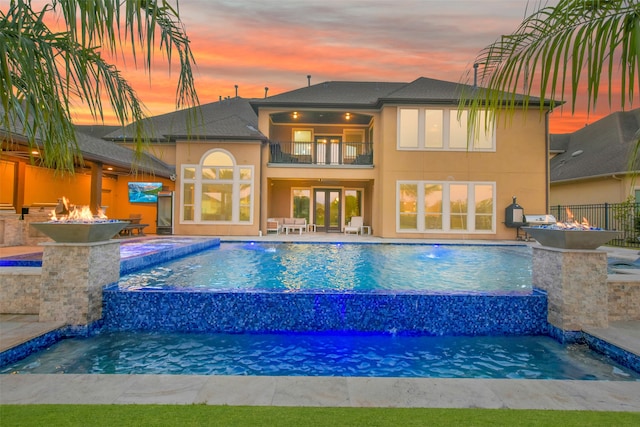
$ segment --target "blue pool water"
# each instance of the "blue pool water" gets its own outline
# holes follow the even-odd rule
[[[148,290],[255,291],[293,292],[300,291],[376,292],[396,291],[411,292],[470,293],[531,293],[531,249],[525,246],[453,245],[345,244],[251,243],[222,243],[219,247],[185,258],[142,270],[122,277],[118,284],[119,290]]]
[[[639,380],[638,374],[578,345],[564,346],[547,336],[546,294],[531,289],[531,259],[528,247],[476,246],[318,244],[224,244],[218,248],[165,264],[166,259],[218,246],[218,242],[197,242],[196,249],[172,248],[167,251],[157,246],[172,245],[165,241],[136,249],[124,259],[120,271],[136,271],[145,265],[165,263],[158,267],[148,267],[105,289],[102,321],[96,336],[58,340],[76,334],[67,330],[2,354],[2,373],[131,373],[184,374],[382,376],[488,378],[546,378],[592,380]],[[219,284],[218,270],[232,271],[222,287],[201,287],[212,275]],[[366,284],[377,276],[384,277],[373,288]],[[310,275],[319,275],[320,281],[305,282]],[[178,241],[177,246],[189,246],[189,242]],[[456,276],[468,276],[461,282]]]
[[[493,378],[640,381],[640,374],[616,364],[580,345],[563,346],[549,337],[442,337],[339,334],[196,334],[111,332],[88,338],[78,338],[63,340],[48,349],[2,369],[1,373],[128,374],[320,376],[420,377],[437,378]]]

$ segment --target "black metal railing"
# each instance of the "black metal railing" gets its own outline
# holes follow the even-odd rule
[[[269,143],[270,149],[270,163],[287,164],[306,164],[329,165],[373,165],[372,143],[336,142],[332,143],[316,142],[278,142],[272,141]]]
[[[609,245],[623,247],[640,247],[640,203],[630,202],[625,202],[621,203],[614,203],[574,205],[557,205],[551,206],[550,213],[560,222],[565,222],[570,220],[570,215],[576,221],[581,223],[584,217],[592,226],[608,230],[616,231],[620,231],[620,236],[609,243]]]

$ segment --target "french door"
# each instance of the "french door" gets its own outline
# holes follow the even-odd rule
[[[314,222],[316,225],[317,231],[332,232],[341,232],[341,210],[342,206],[341,193],[341,189],[328,189],[316,188],[314,191]]]
[[[341,164],[340,151],[342,140],[340,136],[316,136],[315,140],[316,144],[316,164]]]

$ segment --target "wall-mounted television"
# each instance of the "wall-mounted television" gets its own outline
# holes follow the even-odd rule
[[[128,182],[128,197],[130,203],[156,203],[158,198],[158,193],[162,190],[163,184],[160,182]]]

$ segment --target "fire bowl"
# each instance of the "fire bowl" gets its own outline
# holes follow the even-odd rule
[[[619,232],[615,231],[599,230],[557,229],[537,227],[522,227],[522,229],[542,245],[545,246],[564,249],[574,249],[593,250],[607,243],[619,235]]]
[[[84,223],[66,222],[33,222],[29,224],[58,243],[86,243],[104,241],[111,239],[119,233],[128,223],[123,221],[107,221],[105,222]]]

